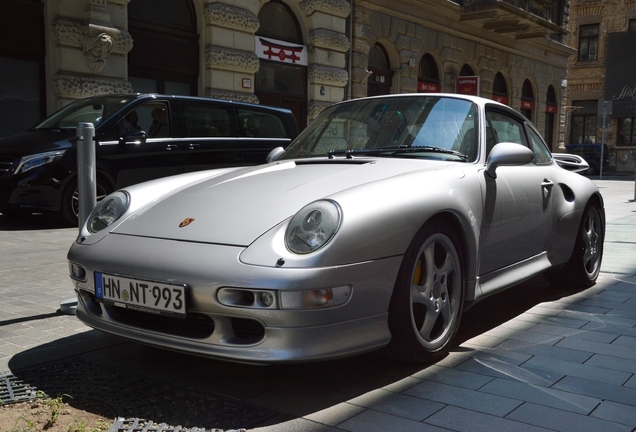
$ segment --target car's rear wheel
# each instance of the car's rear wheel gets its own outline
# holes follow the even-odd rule
[[[603,250],[604,234],[604,221],[602,217],[601,210],[596,202],[590,202],[586,208],[579,227],[574,250],[570,259],[565,266],[561,269],[552,270],[546,273],[546,279],[551,283],[563,286],[568,286],[586,288],[594,285],[600,272]]]
[[[456,234],[446,225],[436,220],[422,228],[411,243],[401,265],[389,308],[389,325],[392,337],[384,352],[391,359],[413,363],[430,363],[436,361],[447,353],[451,341],[459,326],[462,310],[464,291],[464,283],[461,244]]]
[[[79,194],[77,182],[73,180],[66,188],[62,196],[61,209],[60,213],[64,222],[72,226],[78,226],[79,214]],[[98,180],[96,187],[96,197],[98,202],[110,193],[110,189],[103,182]]]

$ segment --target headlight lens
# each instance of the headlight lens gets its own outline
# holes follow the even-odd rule
[[[129,202],[128,195],[122,191],[116,191],[106,197],[98,203],[87,219],[87,228],[89,232],[96,233],[106,228],[119,219],[126,210]]]
[[[64,154],[66,150],[58,150],[56,151],[46,152],[28,156],[22,157],[16,169],[15,170],[15,174],[23,173],[43,165],[54,162],[61,158]]]
[[[291,220],[287,228],[285,236],[286,247],[292,252],[298,254],[307,254],[316,251],[328,243],[338,230],[341,220],[341,213],[340,209],[336,203],[331,201],[324,200],[311,203],[298,212]]]

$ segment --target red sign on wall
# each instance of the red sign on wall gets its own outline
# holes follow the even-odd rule
[[[508,97],[504,96],[493,95],[493,100],[500,103],[507,105],[508,105]]]
[[[439,84],[429,83],[428,82],[418,81],[418,87],[417,91],[419,92],[432,93],[438,93],[441,91],[441,87]]]
[[[521,104],[521,109],[528,110],[534,110],[535,107],[535,103],[532,101],[523,101],[522,99]]]
[[[479,92],[479,76],[462,76],[456,78],[456,94],[471,95],[478,96]]]
[[[555,114],[558,112],[558,107],[555,105],[546,105],[546,113]]]

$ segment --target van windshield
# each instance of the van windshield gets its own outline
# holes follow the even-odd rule
[[[33,128],[37,130],[48,129],[76,129],[79,122],[87,122],[92,123],[96,127],[118,110],[136,97],[132,95],[108,96],[93,97],[76,101],[58,111]]]

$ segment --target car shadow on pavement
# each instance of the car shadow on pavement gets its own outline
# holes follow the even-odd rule
[[[378,351],[338,360],[299,364],[284,364],[265,366],[233,363],[154,348],[95,332],[97,336],[88,340],[80,354],[69,351],[69,357],[61,357],[65,346],[58,341],[17,354],[8,363],[16,377],[35,386],[42,385],[60,394],[78,395],[109,406],[118,417],[137,418],[155,421],[178,420],[189,427],[224,428],[242,428],[277,424],[326,409],[380,389],[387,395],[403,391],[422,381],[420,373],[432,366],[401,364],[388,360]],[[580,291],[551,286],[540,276],[484,300],[465,313],[451,352],[462,353],[461,344],[496,327],[542,303],[556,300]],[[38,366],[38,358],[44,358],[42,350],[56,350],[59,360]],[[97,344],[92,349],[90,340],[109,338],[117,342]],[[432,369],[426,374],[429,381],[436,372]],[[57,375],[53,385],[47,377]],[[190,410],[185,410],[183,400],[190,404]],[[198,420],[206,424],[193,424]]]
[[[41,230],[48,229],[69,228],[69,225],[64,222],[61,218],[55,215],[45,214],[35,214],[13,215],[7,216],[1,213],[0,214],[0,231],[18,231]]]

